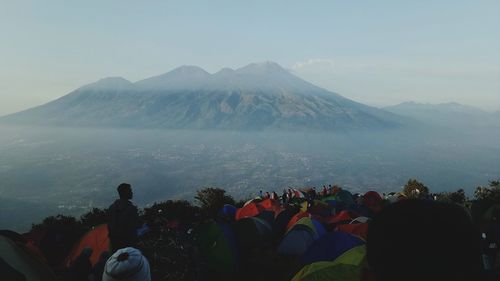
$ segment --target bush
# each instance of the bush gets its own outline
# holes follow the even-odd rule
[[[496,180],[492,181],[490,181],[489,187],[484,187],[480,186],[476,188],[474,195],[475,195],[476,200],[488,200],[492,201],[496,203],[500,203],[500,181]]]
[[[176,219],[182,222],[188,223],[193,221],[197,213],[199,213],[199,208],[191,205],[189,201],[183,200],[168,200],[168,201],[156,203],[152,206],[144,209],[143,217],[145,222],[149,225],[154,225],[159,222],[163,222]]]
[[[409,198],[426,198],[429,194],[429,190],[427,186],[420,182],[415,179],[410,179],[405,186],[404,189],[403,193]]]
[[[441,193],[437,195],[437,199],[440,201],[462,205],[465,205],[467,198],[463,189],[460,189],[455,192],[449,192]]]
[[[43,234],[37,242],[41,251],[47,259],[48,263],[54,268],[60,265],[62,261],[66,258],[72,248],[79,239],[85,230],[81,223],[71,216],[58,215],[56,216],[47,217],[41,224],[32,225],[32,232],[37,232]]]
[[[195,200],[200,204],[201,209],[207,214],[212,217],[215,217],[221,208],[226,204],[235,205],[235,200],[229,195],[227,195],[225,190],[218,188],[205,188],[196,192]]]
[[[91,211],[81,216],[80,217],[81,224],[82,224],[84,228],[89,229],[96,226],[107,223],[107,209],[105,209],[93,208]]]

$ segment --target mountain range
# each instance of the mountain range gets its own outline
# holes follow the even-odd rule
[[[295,76],[274,62],[252,63],[236,70],[225,68],[212,74],[196,66],[182,66],[164,74],[133,83],[121,77],[104,78],[94,83],[81,87],[62,97],[46,104],[1,118],[2,123],[51,126],[154,128],[254,130],[282,129],[287,130],[305,129],[316,130],[327,130],[369,128],[391,128],[404,126],[407,119],[386,111],[350,100],[340,95],[316,86]]]
[[[434,104],[410,102],[406,102],[397,105],[385,107],[383,109],[398,115],[403,116],[417,120],[428,125],[432,125],[442,127],[459,129],[474,128],[483,128],[500,127],[500,113],[498,112],[491,113],[475,107],[460,104],[455,102],[438,104]]]

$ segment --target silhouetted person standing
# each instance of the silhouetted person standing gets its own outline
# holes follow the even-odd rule
[[[113,252],[119,249],[130,247],[135,247],[138,241],[137,234],[137,229],[140,225],[137,207],[133,205],[130,201],[133,197],[133,193],[130,184],[122,183],[117,188],[120,198],[111,205],[108,210],[108,225],[109,237]]]

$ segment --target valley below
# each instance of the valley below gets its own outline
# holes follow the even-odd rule
[[[355,193],[376,190],[382,192],[400,191],[409,178],[416,178],[426,184],[432,192],[453,191],[463,187],[470,196],[478,185],[488,185],[488,180],[497,179],[500,173],[500,132],[484,129],[465,132],[438,129],[400,129],[347,131],[331,133],[309,132],[254,132],[199,130],[160,130],[24,127],[0,126],[0,226],[26,230],[30,225],[49,215],[64,214],[79,215],[94,207],[106,207],[117,197],[115,187],[123,181],[132,184],[134,191],[134,202],[140,206],[145,206],[154,202],[171,199],[193,200],[196,190],[206,187],[221,187],[238,200],[253,197],[261,190],[281,192],[285,188],[320,187],[330,184],[336,184]]]

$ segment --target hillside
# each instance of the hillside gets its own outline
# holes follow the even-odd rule
[[[120,77],[106,78],[80,88],[65,96],[41,106],[1,118],[2,123],[53,126],[118,127],[139,128],[224,129],[249,130],[282,129],[286,130],[307,129],[328,130],[366,128],[390,128],[403,126],[404,121],[394,114],[358,103],[313,85],[293,75],[272,61],[258,64],[251,64],[235,70],[225,68],[215,74],[211,74],[196,66],[183,66],[164,74],[132,83]]]

